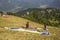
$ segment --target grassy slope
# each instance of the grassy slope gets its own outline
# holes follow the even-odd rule
[[[17,32],[6,30],[2,28],[0,28],[0,40],[60,40],[60,34],[59,36],[60,32],[60,28],[58,28],[47,26],[48,30],[46,31],[50,32],[50,35],[43,35],[30,33],[22,32]],[[34,22],[27,20],[19,17],[13,16],[10,15],[8,18],[4,18],[0,16],[0,27],[21,27],[23,24],[23,27],[26,23],[28,21],[30,22],[30,27],[33,27],[34,29],[35,26],[43,28],[42,27],[44,26],[42,24],[38,24]]]

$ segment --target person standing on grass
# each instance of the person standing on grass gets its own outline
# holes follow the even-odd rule
[[[44,28],[42,29],[46,30],[46,23],[44,23]]]
[[[26,23],[26,28],[29,28],[29,22]]]

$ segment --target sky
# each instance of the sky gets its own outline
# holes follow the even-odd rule
[[[51,7],[60,8],[60,0],[0,0],[0,10],[8,11],[17,9],[21,9],[24,8],[22,9],[26,8],[30,8],[43,7]]]

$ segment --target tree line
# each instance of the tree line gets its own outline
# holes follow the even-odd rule
[[[59,27],[60,25],[60,9],[52,8],[40,9],[42,8],[38,9],[40,8],[29,8],[29,9],[17,12],[18,13],[7,12],[8,15],[12,15],[25,18],[32,21],[36,22],[41,24],[46,23],[46,25],[55,26]],[[29,14],[26,13],[29,12]],[[1,13],[2,13],[2,12],[1,11]]]

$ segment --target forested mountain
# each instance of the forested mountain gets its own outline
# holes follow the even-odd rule
[[[46,9],[39,8],[41,9],[37,8],[29,8],[29,9],[22,11],[17,12],[15,15],[18,16],[31,20],[39,23],[46,23],[48,25],[55,26],[59,26],[60,24],[60,9],[52,8],[44,8]]]

